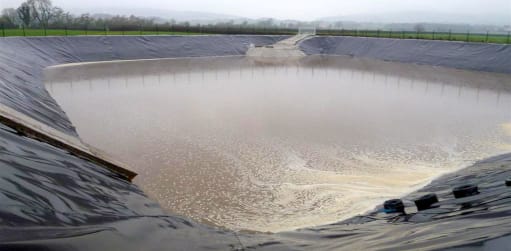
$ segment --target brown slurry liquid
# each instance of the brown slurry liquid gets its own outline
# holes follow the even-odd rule
[[[46,87],[68,115],[84,141],[106,151],[132,166],[139,175],[134,182],[168,210],[203,222],[234,229],[245,229],[274,232],[334,222],[369,210],[386,199],[403,195],[426,184],[434,178],[470,164],[475,160],[511,150],[511,79],[509,75],[485,73],[337,57],[308,57],[298,62],[262,64],[243,57],[156,60],[78,65],[51,68],[46,71]]]

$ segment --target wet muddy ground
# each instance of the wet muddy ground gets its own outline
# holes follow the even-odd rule
[[[424,186],[435,177],[461,168],[479,159],[511,150],[511,91],[509,75],[475,72],[337,57],[308,57],[298,62],[264,64],[242,57],[161,60],[77,65],[51,68],[46,71],[46,87],[70,118],[84,141],[106,151],[132,166],[139,175],[134,182],[170,212],[181,214],[203,222],[231,228],[274,232],[335,222],[369,210],[385,199],[403,195]]]

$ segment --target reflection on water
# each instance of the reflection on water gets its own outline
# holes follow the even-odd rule
[[[242,57],[189,59],[94,64],[50,69],[46,72],[48,90],[68,114],[84,141],[107,151],[133,166],[139,174],[135,182],[169,211],[189,216],[197,220],[230,228],[266,231],[279,231],[334,222],[371,209],[382,200],[409,192],[425,184],[438,175],[455,170],[481,158],[510,150],[509,139],[511,115],[510,76],[506,75],[469,72],[428,67],[332,57],[322,58],[310,57],[295,63],[268,65],[252,62]]]

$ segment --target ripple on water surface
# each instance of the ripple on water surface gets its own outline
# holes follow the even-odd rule
[[[437,176],[464,166],[475,160],[510,150],[509,139],[511,112],[510,77],[506,75],[464,71],[335,57],[308,57],[298,62],[271,64],[258,63],[242,57],[186,59],[94,64],[51,68],[46,71],[47,88],[71,119],[84,141],[103,149],[133,166],[139,175],[135,181],[167,210],[189,216],[200,221],[236,229],[279,231],[334,222],[371,209],[382,200],[412,191]]]

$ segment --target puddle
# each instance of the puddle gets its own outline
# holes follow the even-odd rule
[[[47,89],[67,113],[84,141],[106,151],[132,166],[139,175],[134,182],[170,212],[186,215],[200,222],[231,228],[275,232],[335,222],[369,210],[386,199],[403,195],[425,185],[435,177],[468,165],[478,159],[510,151],[511,93],[511,75],[475,72],[337,57],[308,57],[298,62],[262,64],[243,57],[155,60],[77,65],[48,68],[45,73]]]

